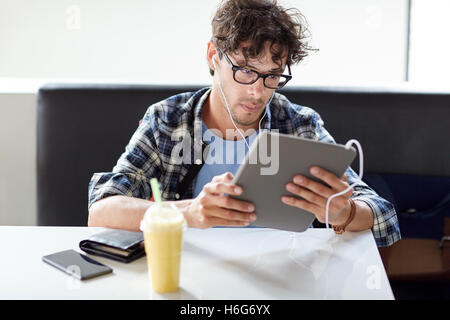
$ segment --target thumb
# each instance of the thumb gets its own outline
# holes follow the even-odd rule
[[[231,182],[234,176],[233,175],[231,172],[225,172],[224,174],[216,176],[213,177],[212,182]]]
[[[223,175],[225,175],[224,179],[226,180],[224,181],[229,181],[231,182],[233,180],[234,176],[231,172],[227,172]]]

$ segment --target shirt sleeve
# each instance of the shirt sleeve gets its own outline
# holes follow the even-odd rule
[[[152,195],[150,183],[150,179],[154,177],[159,179],[162,171],[162,164],[157,146],[158,132],[157,119],[150,115],[150,107],[119,159],[111,172],[94,173],[90,181],[88,191],[88,200],[89,198],[88,208],[90,208],[94,202],[107,197],[115,195],[122,195],[145,199],[151,199]]]
[[[355,200],[363,201],[371,208],[374,215],[374,223],[372,230],[377,246],[380,247],[389,246],[401,239],[400,230],[397,216],[394,205],[380,196],[364,182],[359,177],[350,166],[346,171],[347,180],[350,185],[354,183],[352,199]],[[313,117],[316,129],[316,133],[319,141],[331,143],[335,143],[333,138],[324,127],[324,123],[319,114],[316,113]]]

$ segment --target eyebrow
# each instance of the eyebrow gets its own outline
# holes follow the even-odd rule
[[[257,70],[257,68],[247,63],[245,65],[241,62],[240,61],[236,61],[240,66],[247,67]],[[278,72],[280,73],[284,70],[280,67],[276,68],[274,68],[268,71],[269,72]]]

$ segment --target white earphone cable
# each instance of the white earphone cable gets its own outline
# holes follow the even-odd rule
[[[346,143],[345,147],[349,149],[352,144],[355,144],[357,147],[359,155],[359,177],[362,181],[363,173],[363,153],[362,148],[359,142],[355,139],[351,139]],[[325,219],[325,223],[327,230],[329,227],[328,219],[329,213],[329,206],[332,199],[346,193],[347,192],[356,185],[356,182],[355,182],[344,190],[329,197],[326,204]]]

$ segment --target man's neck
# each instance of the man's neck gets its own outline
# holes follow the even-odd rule
[[[216,129],[220,131],[224,139],[227,139],[227,130],[235,130],[233,123],[227,110],[219,96],[220,93],[213,87],[211,91],[204,104],[202,111],[202,119],[208,128],[209,129]],[[250,129],[256,130],[260,129],[257,121],[253,125],[247,126],[243,126],[236,124],[239,130],[247,136],[251,135],[246,131]],[[231,136],[234,136],[234,140],[239,140],[242,138],[240,134],[238,133]]]

